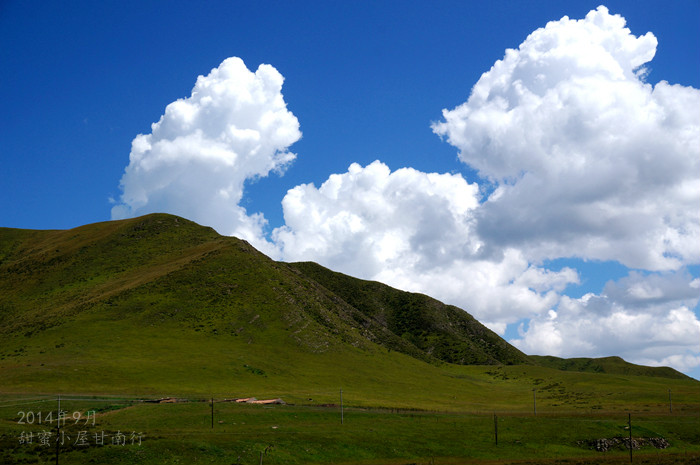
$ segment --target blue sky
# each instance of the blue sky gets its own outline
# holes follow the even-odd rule
[[[550,158],[529,158],[505,132],[503,147],[473,147],[470,141],[489,136],[495,126],[478,126],[483,118],[469,94],[478,81],[497,94],[497,85],[480,80],[509,49],[518,49],[534,31],[565,16],[580,21],[601,2],[576,1],[414,2],[90,2],[4,2],[0,3],[0,81],[3,91],[0,118],[0,226],[60,230],[112,218],[114,205],[127,205],[125,216],[163,209],[179,214],[199,210],[200,203],[182,211],[167,188],[141,209],[125,201],[121,185],[136,135],[150,134],[170,103],[190,97],[198,76],[206,76],[230,57],[239,57],[251,73],[265,62],[285,78],[280,92],[302,135],[271,146],[274,153],[295,153],[294,160],[271,161],[276,169],[262,173],[238,164],[231,174],[245,189],[228,191],[233,204],[191,219],[218,227],[221,233],[242,235],[275,258],[289,260],[309,259],[351,274],[426,293],[464,308],[528,352],[575,356],[621,355],[638,363],[665,363],[700,377],[698,287],[697,213],[678,206],[679,198],[697,201],[697,152],[677,148],[677,164],[652,151],[643,166],[631,154],[616,167],[632,167],[640,176],[628,178],[601,161],[584,174],[601,182],[579,194],[556,184],[555,179],[579,179],[559,165],[537,171]],[[700,85],[700,3],[693,1],[605,1],[610,15],[622,15],[634,38],[651,32],[658,43],[640,41],[640,47],[654,49],[653,59],[641,59],[648,73],[638,80],[653,87],[663,80],[690,90],[670,89],[664,102],[693,100]],[[374,206],[402,196],[388,215],[394,225],[372,223],[373,213],[364,199],[377,196]],[[630,199],[639,193],[646,182],[666,201],[644,210]],[[575,135],[552,132],[551,140],[572,141],[567,151],[587,158],[587,141],[575,146]],[[596,208],[610,213],[608,233],[584,218]],[[205,178],[192,178],[190,198],[206,203]],[[631,131],[622,151],[650,144],[639,134],[649,130]],[[657,164],[679,168],[664,179],[641,171]],[[654,225],[653,214],[664,210],[671,205],[663,233]],[[671,243],[656,253],[637,253],[646,243]],[[697,137],[700,115],[695,111],[685,132]],[[443,113],[464,104],[470,112],[456,114],[451,124]],[[629,237],[628,222],[640,221],[638,237]],[[650,330],[672,334],[649,344]],[[639,99],[615,104],[634,112]],[[240,222],[221,222],[221,217],[243,214]],[[129,184],[144,190],[145,182],[134,175]],[[612,191],[588,204],[591,192]],[[553,119],[525,121],[536,128]],[[265,216],[265,224],[250,220],[256,212]],[[615,333],[622,326],[639,328],[636,332]],[[579,113],[591,117],[593,109],[581,106]],[[557,64],[542,62],[551,75]],[[692,166],[690,177],[676,173]],[[582,340],[569,343],[572,334],[581,334]],[[505,200],[488,197],[501,190]],[[523,115],[533,115],[521,100]],[[680,187],[690,192],[674,198]],[[319,222],[304,222],[314,214]]]

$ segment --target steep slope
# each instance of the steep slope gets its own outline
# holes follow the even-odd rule
[[[444,304],[426,295],[401,291],[377,282],[360,280],[340,273],[334,272],[312,262],[290,264],[295,268],[322,285],[370,318],[377,322],[421,352],[442,361],[458,364],[517,364],[530,363],[527,356],[509,344],[466,312],[456,307]],[[410,354],[405,348],[397,348]]]

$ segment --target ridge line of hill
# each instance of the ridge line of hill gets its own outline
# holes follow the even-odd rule
[[[465,311],[422,294],[401,291],[378,282],[361,280],[330,270],[312,262],[286,263],[273,261],[242,240],[217,234],[214,230],[173,215],[155,213],[144,217],[86,225],[68,230],[43,231],[0,228],[0,335],[27,338],[79,323],[117,321],[243,337],[249,344],[265,340],[284,351],[291,347],[313,353],[348,350],[372,350],[376,345],[434,365],[534,365],[569,371],[679,378],[688,377],[670,368],[636,366],[616,357],[597,359],[561,359],[556,357],[528,356],[491,331]]]

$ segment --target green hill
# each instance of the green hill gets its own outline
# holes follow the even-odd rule
[[[594,373],[606,373],[611,374],[644,376],[661,377],[677,379],[688,379],[689,377],[669,367],[651,367],[638,365],[627,362],[621,358],[615,356],[599,358],[575,358],[567,359],[551,356],[529,356],[533,363],[543,366],[565,371],[572,371]]]
[[[280,396],[297,403],[336,401],[339,387],[346,389],[346,400],[356,405],[446,409],[525,409],[533,386],[540,386],[542,406],[571,405],[581,409],[600,404],[596,391],[611,390],[605,401],[610,408],[625,402],[628,392],[637,392],[642,401],[656,399],[656,392],[666,392],[669,382],[677,392],[696,392],[698,383],[680,375],[674,380],[655,378],[675,371],[625,371],[625,362],[609,364],[593,373],[565,372],[567,363],[525,356],[463,311],[423,295],[399,291],[379,283],[358,280],[310,263],[285,264],[273,261],[240,239],[220,236],[212,230],[175,216],[157,214],[133,219],[88,225],[65,231],[0,230],[0,392],[127,393],[137,395],[196,394],[230,396]],[[632,391],[618,390],[619,374],[640,376]]]

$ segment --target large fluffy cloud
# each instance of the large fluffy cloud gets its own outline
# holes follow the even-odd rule
[[[313,260],[333,269],[364,278],[378,280],[400,288],[425,293],[465,308],[495,329],[503,331],[507,323],[545,311],[557,302],[557,293],[569,283],[578,281],[578,275],[570,269],[552,272],[530,265],[516,249],[507,249],[497,258],[483,256],[484,243],[475,233],[474,213],[479,207],[479,192],[477,184],[468,184],[461,175],[425,173],[409,168],[392,171],[383,163],[377,161],[365,167],[353,163],[346,173],[332,175],[319,189],[310,184],[298,186],[288,192],[283,201],[285,226],[274,231],[273,236],[282,256],[287,260]]]
[[[286,149],[301,137],[298,120],[287,108],[281,92],[283,77],[271,65],[260,65],[255,73],[250,72],[240,58],[228,58],[206,76],[199,76],[190,96],[169,104],[160,120],[152,125],[150,134],[138,136],[133,140],[129,163],[121,180],[122,195],[119,204],[112,208],[112,217],[116,219],[160,211],[174,213],[214,227],[221,233],[236,235],[250,240],[260,247],[266,248],[266,243],[260,240],[265,220],[261,214],[250,215],[239,205],[246,180],[268,175],[272,171],[280,171],[296,157]]]
[[[625,26],[625,20],[601,6],[581,20],[561,19],[531,33],[517,50],[511,50],[477,81],[468,100],[457,108],[443,111],[444,121],[433,125],[433,130],[459,149],[460,158],[494,184],[494,192],[478,213],[478,232],[495,249],[517,247],[530,260],[575,256],[589,259],[616,260],[630,267],[655,270],[674,269],[700,260],[700,153],[700,90],[661,82],[653,86],[644,82],[644,65],[654,57],[657,41],[651,33],[636,38]]]

